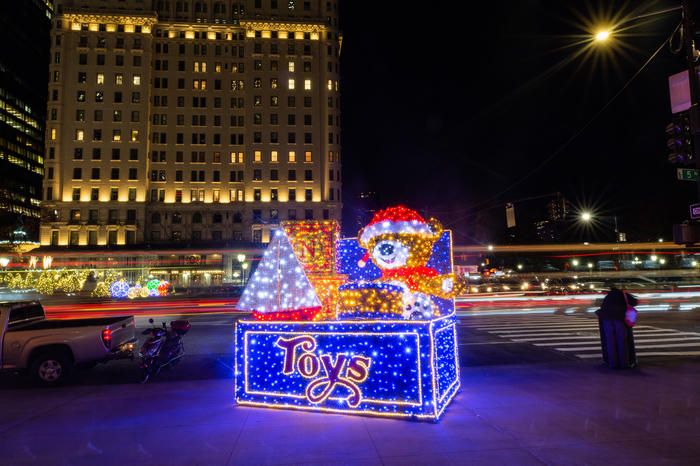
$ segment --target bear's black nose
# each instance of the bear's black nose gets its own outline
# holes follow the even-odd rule
[[[386,243],[381,245],[380,244],[379,250],[382,255],[389,255],[393,254],[394,250],[394,246],[392,244]]]

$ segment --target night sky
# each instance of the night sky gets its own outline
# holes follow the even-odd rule
[[[455,239],[462,244],[500,240],[505,230],[504,202],[515,202],[517,216],[539,215],[547,199],[522,200],[559,191],[575,206],[587,206],[600,215],[616,215],[629,240],[671,239],[671,225],[686,219],[689,204],[695,202],[696,183],[676,181],[675,166],[668,162],[664,127],[671,121],[667,76],[683,70],[683,59],[665,48],[611,105],[551,161],[541,165],[596,114],[653,53],[680,21],[680,12],[663,15],[651,21],[638,22],[619,39],[625,45],[623,53],[592,49],[590,56],[576,56],[586,45],[573,45],[585,31],[584,18],[609,17],[618,11],[632,16],[677,5],[677,2],[644,2],[512,0],[505,2],[460,3],[472,11],[460,13],[453,2],[407,3],[343,1],[341,5],[343,40],[342,56],[344,215],[345,233],[352,233],[360,204],[356,198],[361,191],[376,191],[380,207],[400,202],[437,217],[455,229]]]

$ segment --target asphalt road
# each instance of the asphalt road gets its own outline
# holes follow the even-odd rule
[[[460,308],[458,312],[458,334],[460,362],[463,367],[500,365],[517,365],[582,360],[593,365],[601,365],[599,337],[594,303],[587,301],[573,307],[568,301],[563,305],[552,305],[551,301],[503,304],[497,300]],[[180,315],[176,306],[168,316],[162,316],[160,310],[154,313],[157,323],[181,317],[191,320],[192,328],[184,338],[186,355],[178,366],[160,373],[151,383],[160,383],[176,380],[194,380],[232,377],[233,346],[233,323],[235,319],[246,318],[246,314],[230,312],[192,313],[185,311]],[[641,364],[671,364],[680,360],[698,360],[700,352],[700,302],[689,305],[687,299],[683,308],[673,299],[655,301],[652,309],[641,307],[635,334],[638,356]],[[72,384],[106,384],[135,383],[138,378],[137,361],[114,361],[77,374]],[[25,378],[3,375],[0,379],[0,388],[27,384]],[[145,311],[136,317],[138,331],[147,328],[150,315]]]

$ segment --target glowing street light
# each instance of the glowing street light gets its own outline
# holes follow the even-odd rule
[[[590,222],[593,218],[593,216],[591,212],[587,211],[583,211],[580,216],[580,219],[585,222]]]
[[[600,43],[605,42],[609,40],[611,36],[611,32],[608,30],[599,30],[594,36],[594,38],[595,42],[599,42]]]

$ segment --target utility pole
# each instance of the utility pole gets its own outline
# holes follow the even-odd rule
[[[686,54],[686,61],[688,69],[688,74],[691,106],[689,110],[692,139],[692,149],[697,169],[700,170],[700,84],[697,73],[696,64],[699,56],[695,44],[695,27],[694,20],[691,9],[691,0],[682,0],[684,46]],[[698,199],[700,202],[700,178],[698,178]]]

